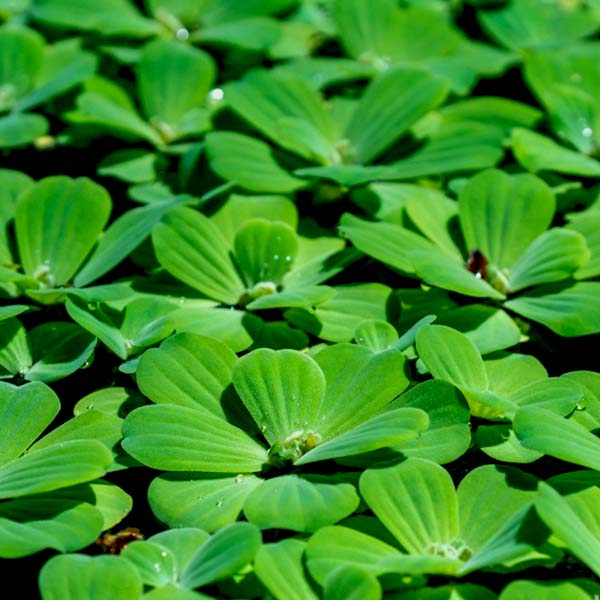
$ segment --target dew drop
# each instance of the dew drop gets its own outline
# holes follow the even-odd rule
[[[591,128],[589,127],[584,127],[582,130],[582,134],[583,136],[588,138],[592,136],[593,132]]]
[[[86,410],[91,410],[95,408],[95,406],[94,402],[92,402],[86,405]]]
[[[182,27],[177,30],[175,36],[177,40],[182,41],[186,41],[190,37],[190,33],[189,32],[186,28]]]
[[[292,257],[288,255],[288,256],[285,257],[285,261],[287,262],[291,262],[292,258]]]
[[[240,474],[241,475],[237,475],[234,479],[234,482],[237,484],[241,484],[244,480],[244,476]]]
[[[224,503],[225,502],[221,499],[219,499],[216,503],[216,507],[219,508],[223,507]]]
[[[161,557],[167,557],[167,551],[163,551],[160,553]]]
[[[278,256],[280,255],[276,254],[274,255],[273,256],[273,260],[278,261],[280,257]]]
[[[162,571],[161,570],[161,565],[158,563],[154,563],[153,566],[154,570],[158,572]]]
[[[224,96],[224,92],[223,89],[219,88],[215,88],[209,92],[209,96],[211,100],[218,101],[222,100]]]

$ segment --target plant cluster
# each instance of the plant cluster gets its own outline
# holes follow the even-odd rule
[[[0,0],[0,548],[0,568],[6,585],[43,600],[187,600],[213,598],[292,600],[574,600],[600,597],[600,377],[596,352],[600,326],[600,1],[590,0]]]

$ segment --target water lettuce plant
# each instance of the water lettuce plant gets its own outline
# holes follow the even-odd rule
[[[596,351],[600,329],[600,146],[599,63],[600,5],[596,0],[205,0],[0,0],[0,576],[21,597],[44,600],[186,600],[211,598],[257,600],[576,600],[600,597],[600,380]]]

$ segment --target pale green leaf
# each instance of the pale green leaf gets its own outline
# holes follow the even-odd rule
[[[126,451],[142,463],[157,469],[175,471],[198,471],[232,473],[260,471],[268,457],[266,449],[241,430],[220,419],[200,410],[176,405],[155,405],[138,408],[128,415],[124,423],[123,432],[124,440],[122,444]]]
[[[534,240],[511,268],[508,278],[509,289],[513,292],[537,285],[554,282],[569,278],[574,272],[588,261],[590,254],[583,236],[577,232],[559,228],[552,228],[542,234]]]
[[[543,171],[552,171],[569,175],[600,176],[600,162],[579,152],[574,151],[559,145],[550,138],[522,128],[512,129],[510,142],[513,154],[521,165],[532,172]]]
[[[600,465],[600,439],[575,421],[566,419],[546,409],[534,407],[536,408],[524,408],[518,411],[513,421],[513,428],[518,438],[525,447],[544,453],[562,460],[598,470]]]
[[[551,285],[538,288],[505,302],[504,306],[514,312],[534,321],[541,323],[560,335],[567,337],[572,337],[596,333],[600,332],[600,284],[593,282],[581,282],[573,285]]]
[[[235,574],[252,561],[261,543],[261,535],[257,528],[248,523],[240,522],[229,525],[212,535],[202,546],[186,566],[180,576],[181,585],[191,589],[224,579]]]
[[[488,380],[483,361],[474,344],[465,336],[459,332],[449,327],[440,325],[427,325],[420,329],[416,337],[417,351],[434,378],[448,381],[460,387],[475,390],[485,390],[488,386]]]
[[[164,215],[161,222],[156,224],[152,231],[152,241],[158,260],[167,271],[186,284],[208,296],[229,304],[236,304],[244,288],[243,284],[229,255],[230,246],[217,227],[205,216],[191,208],[180,207],[170,211]]]
[[[309,355],[292,350],[282,350],[258,349],[240,358],[233,366],[233,383],[244,404],[264,436],[271,445],[279,442],[285,446],[286,441],[291,444],[299,435],[302,439],[313,432],[319,434],[318,425],[319,412],[325,393],[325,378],[318,365]]]
[[[544,181],[531,174],[510,175],[498,170],[488,170],[472,177],[462,189],[459,198],[460,221],[468,251],[479,250],[490,263],[501,269],[512,267],[531,242],[546,230],[554,216],[555,202],[554,194]]]
[[[257,192],[278,193],[286,193],[295,191],[305,186],[305,182],[291,175],[279,165],[273,156],[271,149],[267,144],[259,140],[237,133],[225,131],[207,133],[205,140],[207,157],[211,169],[226,181],[230,181],[246,189]]]
[[[277,600],[317,600],[318,597],[306,577],[303,559],[306,543],[298,539],[289,538],[278,542],[263,544],[258,551],[255,558],[255,571],[257,576]]]
[[[37,279],[47,287],[55,287],[67,283],[76,273],[97,241],[109,217],[111,206],[111,198],[103,187],[84,177],[74,179],[64,176],[51,176],[40,181],[20,196],[15,217],[16,236],[20,256],[25,274]]]
[[[81,554],[55,556],[45,563],[39,574],[39,586],[43,600],[89,600],[91,594],[98,600],[137,600],[142,598],[142,582],[134,566],[116,556],[88,556]]]
[[[292,474],[273,478],[266,481],[249,495],[244,504],[244,513],[248,520],[262,529],[276,528],[304,532],[314,532],[324,526],[332,524],[353,513],[359,505],[359,497],[353,485],[345,483],[329,483],[313,481],[307,478]]]
[[[148,500],[153,513],[161,522],[172,528],[187,527],[198,527],[209,532],[215,531],[238,520],[244,503],[249,494],[264,482],[253,475],[224,475],[211,473],[183,472],[181,473],[166,473],[154,479],[148,489]]]
[[[58,444],[32,452],[5,464],[0,467],[0,498],[8,498],[49,491],[92,480],[104,475],[112,462],[112,455],[106,447],[98,441],[90,440],[73,440]]]
[[[360,477],[360,491],[370,508],[409,553],[426,554],[432,552],[441,545],[452,543],[459,533],[459,518],[457,497],[450,475],[441,467],[433,462],[417,458],[410,458],[393,466],[377,466],[367,469]]]

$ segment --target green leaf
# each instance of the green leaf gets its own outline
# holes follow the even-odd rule
[[[478,249],[490,263],[501,269],[511,268],[533,240],[543,233],[551,223],[555,208],[555,199],[551,190],[541,179],[529,174],[508,175],[500,170],[487,170],[471,178],[462,189],[459,196],[459,209],[461,225],[468,251]]]
[[[450,257],[462,260],[462,251],[453,236],[454,225],[458,214],[458,204],[442,194],[435,194],[431,193],[407,199],[404,204],[404,209],[408,217],[426,237],[432,241],[438,248]]]
[[[533,406],[550,410],[560,415],[565,416],[572,412],[583,398],[583,393],[580,387],[567,379],[554,377],[537,381],[513,390],[505,396],[518,407]]]
[[[76,125],[93,127],[101,130],[108,130],[111,134],[129,140],[144,140],[155,146],[161,146],[163,141],[158,132],[141,118],[132,106],[124,106],[110,96],[100,92],[86,91],[78,96],[76,102],[76,109],[66,114],[67,120]]]
[[[35,496],[27,496],[13,500],[3,501],[0,513],[0,558],[19,558],[31,555],[45,549],[51,549],[61,552],[74,551],[92,544],[98,537],[103,529],[102,516],[96,508],[81,498],[74,499],[67,494],[63,497],[55,493],[47,493]]]
[[[256,554],[254,567],[257,576],[277,600],[317,600],[318,597],[306,578],[303,558],[306,543],[298,539],[290,538],[278,542],[263,544]]]
[[[546,47],[565,45],[575,42],[580,38],[590,35],[598,29],[599,25],[588,6],[581,6],[577,5],[566,7],[559,4],[548,4],[540,5],[534,0],[518,0],[498,9],[478,12],[479,21],[487,33],[493,38],[508,47],[517,50],[525,48]]]
[[[190,527],[180,527],[164,530],[147,538],[148,541],[161,547],[167,551],[173,558],[179,572],[187,567],[197,554],[199,548],[208,541],[210,535],[202,529]]]
[[[246,305],[247,310],[256,310],[294,307],[299,308],[310,307],[321,304],[335,295],[335,289],[327,286],[320,286],[316,285],[298,289],[276,291],[263,296],[259,296]],[[272,289],[270,285],[259,286],[255,289],[260,293],[261,289],[267,292]],[[275,269],[279,268],[279,263],[281,255],[277,254],[277,260],[275,263]]]
[[[429,420],[427,413],[416,408],[401,408],[390,410],[369,419],[363,423],[325,442],[318,445],[315,449],[311,450],[295,461],[296,465],[305,464],[317,461],[355,455],[386,447],[393,447],[412,440],[428,428]]]
[[[465,336],[459,332],[449,327],[440,325],[427,325],[420,329],[416,337],[417,351],[434,378],[444,380],[463,388],[475,390],[485,390],[488,386],[488,380],[483,361],[474,344]]]
[[[334,295],[317,306],[312,311],[296,309],[291,309],[285,312],[285,318],[290,322],[300,328],[319,337],[320,339],[333,342],[348,342],[353,339],[356,327],[366,319],[393,320],[395,316],[395,308],[394,301],[390,288],[379,283],[359,283],[355,285],[349,284],[336,286]]]
[[[84,177],[75,179],[64,176],[52,176],[41,180],[20,196],[16,211],[15,220],[16,235],[19,252],[25,274],[38,280],[47,287],[58,287],[71,280],[97,241],[108,219],[111,208],[111,199],[104,188]]]
[[[353,513],[359,505],[359,498],[353,485],[346,483],[327,483],[315,481],[296,475],[284,475],[266,481],[249,495],[244,504],[244,513],[248,520],[262,529],[275,528],[304,532],[313,532],[324,526],[332,524]]]
[[[508,277],[510,291],[516,291],[536,285],[558,281],[569,278],[575,270],[587,262],[590,256],[584,237],[576,232],[558,228],[554,228],[545,232],[533,241],[513,266]]]
[[[589,593],[574,583],[566,581],[536,581],[521,580],[511,582],[504,588],[500,596],[500,600],[527,600],[534,598],[541,600],[589,600]]]
[[[123,431],[124,440],[122,444],[126,451],[142,463],[157,469],[173,471],[198,471],[232,473],[260,471],[268,456],[266,450],[247,434],[220,418],[215,417],[204,411],[176,405],[155,405],[138,408],[128,415],[124,422]]]
[[[515,463],[530,463],[542,457],[543,453],[532,450],[523,446],[517,437],[511,425],[505,424],[499,425],[480,425],[477,429],[475,436],[475,443],[484,453],[497,461]]]
[[[14,318],[4,320],[0,329],[0,365],[12,375],[23,375],[28,372],[33,363],[33,360],[30,349],[25,328],[18,319]]]
[[[43,600],[85,600],[89,598],[90,590],[94,590],[94,595],[97,600],[136,600],[142,598],[142,582],[134,566],[130,563],[115,556],[98,556],[94,557],[76,554],[54,556],[44,564],[39,575],[39,585]]]
[[[11,26],[3,27],[0,33],[0,54],[2,58],[2,68],[0,76],[0,84],[3,90],[2,100],[0,102],[0,112],[7,112],[16,107],[17,101],[27,93],[35,84],[35,79],[42,64],[44,48],[44,40],[37,32],[25,27]]]
[[[141,184],[153,182],[156,177],[157,158],[157,154],[149,152],[145,149],[125,149],[115,151],[103,159],[98,166],[97,171],[99,175],[107,177],[112,177],[131,184]]]
[[[49,129],[49,123],[45,117],[37,114],[11,113],[9,115],[0,117],[0,148],[15,148],[29,144],[47,133]]]
[[[96,345],[96,339],[79,326],[66,322],[46,322],[32,329],[29,335],[29,344],[32,350],[32,365],[24,377],[30,381],[39,381],[50,382],[67,376],[83,366],[91,357]]]
[[[576,216],[570,220],[565,228],[576,231],[583,235],[585,238],[587,246],[591,254],[590,259],[581,266],[574,274],[575,279],[585,279],[594,277],[600,274],[600,214],[589,213]]]
[[[552,487],[540,481],[538,494],[535,503],[536,510],[544,521],[567,548],[593,571],[596,575],[600,575],[600,540],[579,516],[575,508]],[[594,510],[591,503],[584,507],[586,511]],[[584,506],[578,506],[579,511]]]
[[[600,115],[596,98],[596,90],[599,82],[599,78],[596,67],[599,54],[597,44],[577,44],[573,46],[530,52],[525,62],[524,76],[527,83],[546,110],[551,125],[558,137],[566,141],[585,154],[593,154],[597,150]],[[568,78],[559,76],[568,72]]]
[[[279,442],[286,448],[286,444],[307,444],[310,450],[310,441],[303,439],[307,436],[320,435],[318,418],[321,405],[325,392],[325,379],[317,363],[309,355],[292,350],[280,350],[258,349],[240,358],[233,366],[233,382],[237,392],[262,433],[271,445]]]
[[[171,314],[176,331],[181,332],[198,334],[214,338],[225,344],[234,352],[239,352],[248,348],[252,345],[256,333],[263,325],[260,318],[246,311],[229,308],[204,308],[200,310],[193,307],[188,308],[183,307]]]
[[[241,80],[228,86],[226,93],[227,101],[234,111],[277,144],[310,160],[317,160],[325,164],[331,161],[336,152],[333,122],[325,108],[321,97],[305,79],[285,72],[255,71],[250,73]]]
[[[261,535],[257,528],[249,523],[234,523],[220,530],[209,538],[190,561],[180,576],[181,585],[191,589],[213,582],[221,580],[235,574],[252,561],[261,543]]]
[[[600,332],[600,284],[593,282],[580,282],[573,285],[551,285],[538,288],[505,302],[504,306],[520,315],[537,322],[541,323],[560,335],[567,337],[573,337]]]
[[[440,80],[430,75],[427,71],[408,68],[400,68],[387,71],[373,80],[362,96],[345,131],[345,135],[352,145],[354,160],[362,165],[374,160],[408,129],[419,118],[443,102],[448,92],[447,86]]]
[[[237,231],[234,242],[235,254],[242,275],[249,289],[260,283],[269,282],[279,285],[286,273],[290,270],[297,252],[298,244],[295,233],[287,224],[278,222],[271,222],[261,219],[252,219],[247,222]]]
[[[382,596],[382,590],[381,585],[376,577],[369,571],[353,565],[346,565],[339,568],[329,574],[324,583],[324,598],[327,600],[379,600]]]
[[[108,272],[117,265],[140,245],[150,234],[154,225],[160,221],[165,214],[173,208],[185,202],[185,199],[173,200],[132,209],[124,213],[112,223],[103,235],[84,267],[79,271],[74,279],[74,284],[79,287],[86,286]]]
[[[395,328],[384,320],[368,319],[361,322],[356,329],[354,338],[359,345],[362,345],[375,352],[382,351],[387,349],[398,340],[398,334]]]
[[[513,428],[521,443],[526,447],[563,460],[598,470],[600,465],[600,439],[575,421],[566,419],[546,409],[534,407],[536,408],[524,408],[518,411],[513,421]]]
[[[0,426],[4,434],[0,439],[0,465],[3,465],[21,455],[47,427],[58,413],[60,408],[60,402],[57,396],[49,387],[42,383],[35,382],[13,389],[0,388]]]
[[[167,142],[177,138],[178,131],[186,115],[203,104],[215,78],[215,64],[210,55],[195,47],[168,40],[157,40],[148,44],[143,48],[137,70],[137,79],[138,91],[143,111],[147,119],[159,132]]]
[[[281,22],[265,17],[255,17],[253,18],[244,18],[234,21],[226,22],[199,29],[190,36],[190,40],[212,44],[237,47],[244,50],[257,52],[265,50],[279,39]]]
[[[429,58],[450,54],[455,48],[460,40],[460,36],[439,13],[425,7],[413,6],[399,8],[388,0],[377,0],[367,7],[358,0],[348,1],[339,0],[334,3],[335,9],[334,14],[344,46],[350,55],[362,61],[368,61],[381,68],[389,64],[390,60],[411,63]]]
[[[517,345],[521,340],[521,331],[515,322],[506,312],[501,309],[483,304],[471,304],[449,310],[441,310],[436,319],[436,324],[445,325],[464,333],[475,345],[480,353],[484,355]]]
[[[75,296],[68,299],[64,305],[70,317],[83,328],[91,333],[99,339],[113,352],[119,357],[124,360],[128,358],[128,349],[125,341],[119,329],[121,322],[121,315],[112,309],[107,305],[103,304],[89,303]]]
[[[471,121],[493,126],[502,129],[507,135],[515,128],[533,127],[542,117],[542,112],[533,106],[504,97],[486,96],[475,96],[449,104],[426,116],[411,129],[420,137],[436,130],[440,125],[454,122]]]
[[[394,466],[369,468],[360,477],[360,491],[370,508],[409,553],[425,554],[432,553],[440,546],[451,543],[458,535],[459,531],[458,503],[451,477],[443,468],[432,462],[417,458],[409,458]]]
[[[94,440],[100,442],[112,451],[121,439],[121,431],[122,421],[119,417],[98,411],[91,410],[73,418],[69,419],[48,433],[29,448],[28,453],[69,442],[79,440]]]
[[[400,556],[398,549],[372,536],[350,528],[339,526],[326,526],[321,528],[309,538],[306,550],[307,565],[311,575],[318,583],[323,584],[327,575],[342,565],[350,564],[367,569],[377,574],[383,571],[380,565],[387,558]]]
[[[317,429],[328,439],[349,431],[362,424],[375,415],[407,387],[408,380],[405,374],[405,356],[396,350],[375,353],[362,346],[344,343],[330,346],[317,353],[315,359],[324,374],[326,383],[326,392],[319,410],[319,420]]]
[[[283,282],[284,286],[288,291],[299,290],[322,283],[339,273],[359,258],[359,254],[352,249],[346,247],[345,242],[337,237],[309,237],[298,236],[298,252],[292,270],[286,274]]]
[[[102,443],[92,440],[75,440],[62,443],[32,452],[5,464],[0,467],[0,498],[8,498],[49,491],[95,479],[105,474],[113,459],[109,450]]]
[[[166,213],[161,222],[155,225],[152,231],[152,241],[158,260],[167,271],[180,280],[206,295],[228,304],[236,304],[245,288],[229,256],[230,245],[210,219],[191,208],[179,207]]]
[[[237,133],[225,131],[207,133],[205,140],[207,157],[211,169],[221,177],[251,191],[273,193],[286,193],[295,191],[305,186],[306,182],[292,176],[278,164],[272,154],[271,148],[265,143],[247,136]]]
[[[548,376],[547,371],[540,361],[533,356],[515,353],[499,353],[491,357],[488,357],[485,362],[485,366],[488,377],[490,391],[491,390],[501,396],[509,396],[514,392],[519,390],[536,382],[545,380]]]
[[[381,180],[405,180],[428,176],[476,171],[494,166],[499,163],[504,155],[504,150],[502,146],[503,134],[499,128],[474,122],[465,121],[447,124],[425,141],[423,146],[407,157],[380,168],[375,177]],[[368,176],[356,183],[365,182],[373,177]]]
[[[93,75],[98,62],[95,55],[81,49],[79,40],[63,40],[55,43],[51,46],[46,47],[41,69],[36,78],[36,87],[21,98],[17,104],[17,109],[23,111],[42,105],[57,96],[65,93]]]
[[[465,264],[436,249],[418,250],[410,251],[409,256],[413,269],[426,283],[473,297],[490,298],[498,300],[503,299],[504,295],[493,287],[486,281],[477,277],[468,271]]]
[[[513,154],[521,165],[532,172],[543,171],[552,171],[569,175],[600,176],[600,162],[588,156],[561,146],[548,137],[520,128],[512,129],[510,142]]]
[[[429,380],[418,384],[398,398],[391,406],[395,407],[399,406],[417,408],[426,412],[429,418],[429,428],[413,440],[403,442],[392,449],[405,455],[428,459],[441,464],[446,464],[460,457],[469,447],[471,443],[470,418],[469,409],[463,397],[455,386],[441,380]]]
[[[153,587],[162,587],[176,582],[177,569],[173,555],[162,546],[148,541],[136,541],[127,545],[120,554],[126,560],[134,566],[139,574],[144,584]]]
[[[125,0],[108,0],[99,6],[95,5],[81,4],[73,0],[42,0],[34,5],[33,15],[36,20],[60,28],[97,32],[105,36],[122,36],[134,38],[142,38],[160,33],[161,29],[157,23],[141,15],[136,7]]]
[[[537,479],[515,468],[498,465],[485,465],[471,470],[462,480],[457,489],[460,517],[460,537],[474,555],[472,559],[482,564],[486,562],[485,551],[486,545],[517,515],[535,499]],[[494,564],[492,557],[486,557],[491,561],[487,564]]]
[[[249,494],[259,486],[263,484],[263,480],[251,475],[223,475],[210,473],[185,472],[163,474],[153,480],[148,489],[148,500],[154,515],[163,523],[172,528],[185,527],[198,527],[209,532],[216,531],[238,520],[244,503]]]
[[[141,391],[157,404],[175,404],[208,412],[217,417],[225,418],[225,408],[222,403],[225,398],[226,390],[231,383],[232,369],[237,357],[230,349],[220,342],[211,338],[194,334],[180,333],[164,341],[159,348],[150,349],[143,354],[138,365],[136,379]]]

